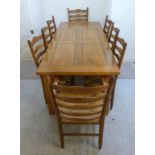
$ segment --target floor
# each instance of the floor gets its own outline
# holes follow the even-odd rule
[[[135,139],[134,130],[134,79],[119,79],[117,83],[115,98],[115,104],[112,111],[110,113],[106,118],[104,134],[103,145],[101,150],[98,150],[97,143],[97,138],[91,137],[65,137],[65,149],[60,149],[58,130],[56,119],[54,115],[49,115],[43,96],[40,80],[38,79],[21,79],[21,155],[134,155],[134,137]],[[65,130],[73,131],[93,131],[97,130],[97,125],[96,127],[90,126],[89,127],[85,126],[76,127],[74,126],[66,127],[65,125]]]

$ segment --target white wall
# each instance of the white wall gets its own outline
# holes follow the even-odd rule
[[[120,30],[120,36],[124,38],[128,44],[125,56],[125,61],[127,62],[136,60],[135,59],[135,32],[134,9],[134,0],[110,0],[112,1],[111,12],[111,19],[115,22],[115,26],[117,26]]]
[[[112,0],[105,0],[105,15],[108,15],[110,18],[111,14],[111,10],[112,4]]]
[[[36,33],[40,33],[40,29],[45,25],[45,20],[44,5],[44,0],[28,0],[30,4],[31,16],[32,16],[33,28],[35,32]]]
[[[40,32],[40,28],[45,24],[45,20],[43,2],[42,0],[21,0],[20,3],[20,45],[21,53],[23,53],[27,50],[28,50],[27,44],[27,40],[31,38],[32,36],[30,32],[31,29],[33,29],[36,34],[39,34]]]
[[[32,19],[30,13],[29,5],[28,0],[21,0],[20,5],[20,11],[21,9],[20,18],[20,46],[21,52],[24,52],[26,44],[26,40],[31,36],[29,32],[32,27],[33,27],[32,24]]]
[[[85,7],[89,7],[89,20],[92,21],[98,21],[103,25],[105,17],[105,13],[106,3],[107,0],[44,0],[44,4],[45,16],[46,14],[45,18],[47,19],[51,18],[52,15],[54,15],[56,19],[56,24],[59,25],[61,21],[66,21],[68,20],[67,9],[67,8],[74,9],[78,8],[85,9],[87,8]]]

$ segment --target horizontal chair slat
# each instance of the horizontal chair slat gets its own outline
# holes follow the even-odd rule
[[[58,101],[58,103],[57,101],[58,106],[70,109],[86,109],[84,108],[91,109],[97,107],[103,106],[103,102],[102,102],[97,103],[99,102],[91,104],[89,103],[88,105],[87,103],[83,104],[84,103],[79,104],[69,103],[71,104],[66,104]]]
[[[120,56],[115,52],[113,53],[114,55],[117,59],[119,62]]]
[[[86,21],[87,18],[70,18],[70,21]]]
[[[80,116],[71,116],[66,114],[62,114],[62,113],[59,115],[63,117],[61,118],[72,119],[81,119],[85,120],[92,119],[94,120],[94,118],[97,119],[101,117],[101,113],[99,113],[91,115],[85,116],[86,117]]]
[[[122,53],[122,49],[116,45],[115,48],[120,54]]]
[[[45,27],[44,28],[43,26],[42,31],[47,32],[45,31],[49,30],[48,26]]]
[[[97,133],[65,133],[62,135],[67,136],[99,136],[99,134]]]
[[[62,119],[62,123],[65,124],[83,124],[92,125],[99,124],[99,119],[94,120],[90,121],[72,121],[64,119]]]
[[[111,38],[115,39],[116,37],[116,35],[112,34],[111,33]]]
[[[39,45],[37,45],[35,46],[34,53],[37,53],[39,49],[40,49],[44,48],[45,50],[45,47],[43,43]]]
[[[125,39],[120,38],[119,36],[117,39],[117,43],[118,41],[120,45],[121,43],[122,47],[123,47],[127,45],[127,43],[123,40]]]
[[[109,19],[106,23],[107,27],[109,24],[111,26],[112,21],[110,20]]]
[[[69,10],[69,13],[87,13],[87,10],[76,9],[74,10]]]
[[[64,86],[56,85],[52,85],[52,88],[59,92],[65,93],[76,94],[86,94],[91,93],[89,94],[94,93],[96,93],[107,90],[109,86],[107,83],[104,83],[104,85],[93,87],[89,88],[91,87],[74,86]]]
[[[92,121],[98,119],[100,119],[100,116],[98,116],[91,118],[87,118],[89,117],[85,118],[81,118],[75,117],[77,118],[73,117],[69,117],[64,115],[61,115],[61,118],[66,120],[73,121],[83,121],[81,122],[86,121]]]
[[[50,34],[45,34],[44,36],[47,40],[50,36]]]
[[[112,44],[116,42],[113,40],[109,40],[109,44],[110,43]]]
[[[69,96],[71,97],[67,96],[63,96],[58,94],[55,95],[56,99],[57,99],[68,102],[79,103],[85,103],[97,101],[103,99],[103,96],[105,95],[101,95],[94,97],[73,97]]]
[[[37,55],[37,60],[41,59],[39,58],[42,57],[45,52],[45,51],[41,52]]]
[[[47,21],[49,24],[53,24],[54,26],[53,20],[49,20]]]
[[[53,29],[55,32],[55,28],[56,27],[52,26],[50,28],[51,32]]]
[[[35,37],[34,37],[31,42],[32,46],[37,42],[42,39],[42,35],[40,35]]]
[[[88,116],[100,113],[102,112],[102,108],[101,107],[95,108],[91,110],[86,110],[88,111],[84,110],[75,110],[77,111],[67,109],[67,108],[58,107],[60,112],[60,113],[72,116]]]
[[[87,14],[77,14],[75,15],[70,15],[70,18],[79,18],[77,17],[81,18],[83,17],[87,18]]]

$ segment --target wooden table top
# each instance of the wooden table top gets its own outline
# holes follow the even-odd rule
[[[37,74],[40,75],[117,75],[121,72],[120,71],[116,63],[111,50],[109,46],[108,42],[105,36],[99,23],[98,22],[78,23],[72,23],[62,22],[59,27],[56,35],[49,46],[43,59],[40,65],[37,70]]]

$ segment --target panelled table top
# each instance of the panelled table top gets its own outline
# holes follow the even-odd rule
[[[62,22],[59,27],[56,35],[53,39],[51,44],[50,44],[42,61],[40,65],[37,70],[37,74],[40,75],[117,75],[121,72],[120,71],[116,63],[111,50],[107,41],[100,25],[98,22],[78,23],[72,23]]]

